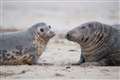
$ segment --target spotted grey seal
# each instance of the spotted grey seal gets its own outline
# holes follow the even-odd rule
[[[39,57],[40,57],[44,50],[48,42],[55,34],[50,28],[51,28],[51,26],[46,24],[46,23],[41,22],[39,23],[33,24],[31,27],[26,30],[21,31],[13,32],[0,33],[0,65],[13,65],[30,64],[37,64],[37,61]]]
[[[95,21],[93,22],[88,22],[81,25],[73,29],[67,33],[66,38],[71,41],[75,42],[79,44],[81,48],[81,61],[80,59],[79,64],[81,64],[81,66],[87,66],[91,65],[98,66],[120,66],[120,31],[116,28],[112,26],[105,24]]]

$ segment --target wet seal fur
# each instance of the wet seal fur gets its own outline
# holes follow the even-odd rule
[[[120,66],[120,31],[116,28],[113,26],[112,26],[98,22],[94,21],[95,22],[91,22],[85,23],[73,29],[67,33],[66,38],[71,41],[75,42],[79,44],[81,48],[81,56],[80,60],[78,64],[80,64],[82,66],[91,66],[89,65],[94,66]]]
[[[36,23],[26,30],[22,31],[12,32],[0,33],[0,65],[13,65],[30,64],[37,64],[38,59],[42,54],[44,50],[45,49],[48,42],[55,34],[50,28],[51,28],[51,26],[46,24],[47,23]]]

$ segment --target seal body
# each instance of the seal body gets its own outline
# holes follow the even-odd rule
[[[79,44],[80,44],[81,50],[82,53],[80,62],[79,62],[80,64],[85,66],[90,65],[94,65],[98,66],[96,65],[103,66],[120,66],[120,34],[119,30],[115,28],[112,26],[98,22],[90,22],[83,24],[73,29],[67,33],[66,38],[71,41],[76,42]]]
[[[54,32],[50,30],[50,26],[46,25],[48,24],[42,23],[36,23],[26,30],[22,31],[12,32],[0,33],[0,65],[12,65],[29,64],[36,64],[39,57],[40,57],[44,50],[50,38],[52,38],[55,34]]]

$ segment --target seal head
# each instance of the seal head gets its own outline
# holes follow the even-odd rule
[[[32,34],[33,35],[41,38],[45,40],[49,40],[50,39],[54,36],[55,36],[55,32],[51,30],[51,26],[46,24],[42,22],[40,23],[39,23],[32,25],[32,26],[29,30]]]

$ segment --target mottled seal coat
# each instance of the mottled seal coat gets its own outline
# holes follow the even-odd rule
[[[5,33],[0,33],[0,65],[13,65],[30,64],[37,64],[37,61],[39,57],[40,57],[44,50],[50,38],[51,39],[55,34],[50,28],[52,27],[50,26],[45,23],[36,23],[26,30],[22,31],[13,32]]]
[[[73,29],[67,33],[66,38],[71,41],[76,42],[79,44],[80,44],[81,48],[81,59],[79,63],[83,66],[95,65],[98,66],[120,66],[120,34],[119,30],[115,28],[112,26],[98,22],[94,21],[95,22],[91,22],[85,23]]]

